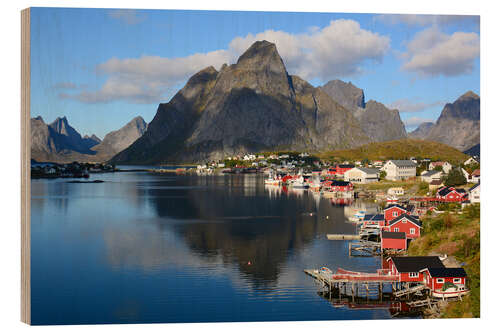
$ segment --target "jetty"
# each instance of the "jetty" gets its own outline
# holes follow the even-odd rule
[[[327,234],[326,236],[328,240],[359,240],[361,239],[361,235],[341,234]]]

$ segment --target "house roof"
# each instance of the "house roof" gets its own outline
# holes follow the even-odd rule
[[[420,220],[414,216],[406,214],[401,214],[401,215],[389,221],[389,225],[391,225],[398,222],[404,218],[420,227],[422,225]]]
[[[406,233],[404,232],[394,232],[382,231],[381,235],[382,239],[406,239]]]
[[[441,261],[438,256],[416,256],[412,257],[408,256],[401,256],[399,257],[389,257],[391,258],[398,272],[418,272],[426,268],[445,268],[444,264]]]
[[[391,208],[396,207],[406,211],[406,208],[398,204],[391,204],[387,206],[384,210],[385,211]]]
[[[376,175],[380,173],[379,169],[375,168],[371,168],[357,167],[357,169],[368,174],[371,174]]]
[[[364,219],[362,220],[367,221],[383,221],[385,218],[383,214],[365,214]]]
[[[425,174],[423,174],[421,175],[427,177],[442,173],[441,171],[433,170],[428,170],[430,171],[426,171]]]
[[[454,188],[446,187],[444,187],[440,189],[439,190],[437,194],[440,196],[445,196],[454,190]]]
[[[480,176],[480,169],[477,169],[475,170],[470,174],[473,176]]]
[[[392,162],[398,167],[416,167],[416,163],[411,160],[389,160]]]
[[[348,186],[350,183],[351,182],[336,180],[332,180],[331,182],[331,186]]]
[[[342,168],[353,168],[356,166],[352,164],[339,164],[341,165],[337,165],[337,167]]]
[[[471,192],[477,188],[480,187],[480,182],[479,182],[473,186],[469,189],[469,192]]]
[[[432,180],[430,183],[430,185],[440,185],[442,184],[442,180],[440,180],[434,179],[436,180]]]
[[[438,166],[442,166],[446,163],[447,163],[449,162],[441,161],[434,161],[436,162],[431,162],[430,165]]]
[[[462,268],[445,268],[447,267],[442,268],[438,268],[430,267],[432,268],[427,268],[431,277],[467,277],[467,275],[464,269]]]

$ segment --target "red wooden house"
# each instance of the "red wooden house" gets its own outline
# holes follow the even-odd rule
[[[353,191],[354,187],[352,183],[344,181],[334,180],[330,180],[332,181],[325,181],[323,184],[323,188],[328,191],[337,192],[342,192]]]
[[[417,217],[407,214],[403,214],[398,217],[388,222],[384,228],[385,231],[396,232],[405,232],[407,239],[414,239],[420,237],[421,222]]]
[[[328,175],[331,176],[343,177],[344,173],[349,170],[355,167],[354,165],[348,164],[339,164],[341,165],[337,165],[328,169]]]
[[[402,232],[394,232],[382,231],[381,234],[381,249],[384,250],[406,250],[407,248],[407,240],[406,233]]]
[[[396,204],[392,204],[390,205],[389,205],[383,210],[384,214],[385,221],[388,222],[401,215],[407,213],[407,211],[403,206]]]
[[[424,274],[420,271],[427,268],[445,268],[438,256],[399,256],[397,257],[389,257],[387,260],[389,272],[393,275],[399,275],[399,282],[417,282],[421,283],[424,282]]]
[[[463,268],[426,268],[419,271],[424,275],[423,282],[431,291],[432,296],[441,298],[454,297],[468,293],[466,287],[466,282],[467,274]],[[444,286],[446,282],[448,285]]]
[[[385,219],[383,214],[366,214],[363,219],[362,222],[363,227],[376,227],[383,228],[385,225]]]
[[[467,191],[464,189],[456,189],[453,187],[442,187],[437,191],[436,195],[436,198],[444,202],[461,202],[467,200]]]

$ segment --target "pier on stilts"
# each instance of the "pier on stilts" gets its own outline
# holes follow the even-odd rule
[[[384,285],[390,284],[391,285],[399,280],[399,276],[389,274],[388,270],[379,269],[376,273],[369,273],[349,271],[339,268],[336,273],[332,273],[328,268],[323,268],[319,270],[309,269],[304,270],[305,273],[315,279],[323,289],[327,289],[330,294],[346,295],[350,295],[353,301],[357,298],[362,297],[367,298],[365,299],[376,297],[382,299],[383,293]]]

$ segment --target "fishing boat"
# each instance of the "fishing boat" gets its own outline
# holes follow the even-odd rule
[[[318,192],[321,190],[322,184],[318,174],[313,174],[313,175],[309,184],[309,189],[314,192]]]
[[[459,284],[445,283],[445,284],[442,289],[436,290],[432,290],[431,294],[432,294],[433,297],[445,299],[443,298],[452,298],[464,296],[468,294],[469,294],[470,290],[466,288],[464,284]]]
[[[281,182],[281,181],[280,177],[273,175],[273,174],[271,171],[269,174],[269,177],[264,181],[265,185],[279,186]]]
[[[309,188],[309,184],[305,181],[303,176],[301,174],[300,176],[292,181],[292,183],[291,183],[293,188],[301,189],[305,189]]]

